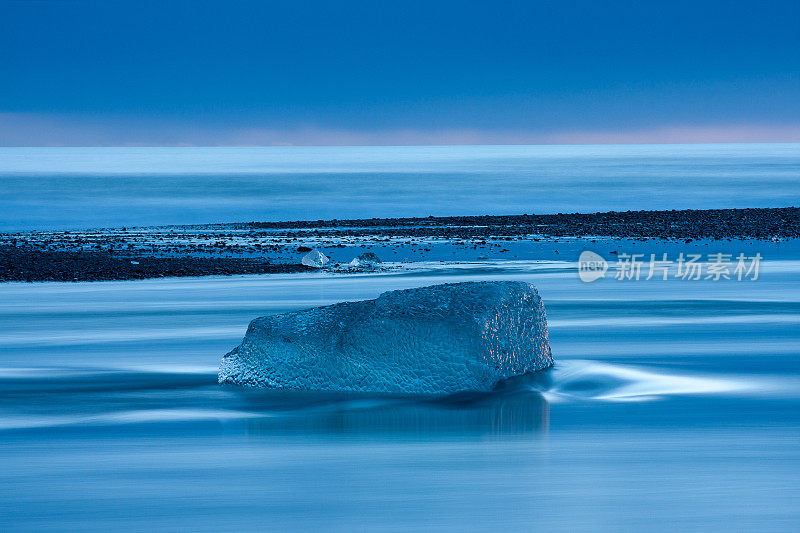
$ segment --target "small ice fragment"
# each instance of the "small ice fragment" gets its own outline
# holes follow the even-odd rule
[[[381,261],[375,253],[371,252],[367,252],[360,254],[357,258],[359,261],[371,263],[381,263]]]
[[[351,266],[359,268],[374,268],[376,265],[381,263],[381,261],[375,253],[371,252],[365,252],[353,259],[350,263]]]
[[[318,250],[313,250],[302,257],[301,263],[304,265],[315,268],[322,268],[331,260]]]

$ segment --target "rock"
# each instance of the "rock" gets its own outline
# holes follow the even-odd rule
[[[544,306],[535,288],[525,282],[467,282],[388,292],[373,300],[344,303],[258,318],[252,321],[241,345],[223,357],[219,374],[220,383],[289,390],[432,394],[444,394],[462,391],[490,391],[498,382],[513,376],[545,369],[553,365],[549,342]]]
[[[300,253],[304,253],[312,251],[312,248],[311,248],[304,246],[300,246],[297,248],[297,252]]]
[[[322,268],[331,260],[322,253],[317,250],[313,250],[308,253],[304,255],[301,261],[302,264],[311,267],[318,268]]]

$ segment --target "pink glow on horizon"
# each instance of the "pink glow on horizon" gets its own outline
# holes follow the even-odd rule
[[[248,127],[230,126],[216,126],[183,122],[131,121],[116,117],[78,118],[17,113],[0,113],[0,146],[248,146],[313,145],[345,146],[386,145],[502,145],[553,144],[655,144],[702,143],[800,142],[800,125],[739,124],[731,125],[670,125],[647,128],[622,128],[603,130],[488,130],[461,128],[439,129],[394,129],[362,131],[315,126],[279,128],[257,125]]]

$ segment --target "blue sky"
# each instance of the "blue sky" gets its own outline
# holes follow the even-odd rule
[[[0,145],[96,145],[405,144],[756,141],[800,141],[800,1],[673,1],[436,2],[342,1],[163,1],[0,0]]]

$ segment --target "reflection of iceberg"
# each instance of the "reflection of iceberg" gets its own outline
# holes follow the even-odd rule
[[[257,396],[248,395],[250,402],[243,407],[250,410],[266,409],[270,416],[249,418],[244,422],[250,435],[263,435],[294,433],[425,435],[462,435],[497,436],[531,434],[547,432],[549,428],[550,406],[541,394],[528,389],[482,395],[469,398],[426,401],[368,397],[360,398],[320,398],[319,404],[306,404],[301,408],[287,409],[288,393],[281,391],[266,391]],[[294,407],[313,400],[313,395],[305,398],[294,398]],[[294,393],[309,395],[316,393]]]
[[[463,391],[489,391],[501,380],[552,366],[544,308],[538,293],[531,285],[521,282],[470,282],[388,292],[373,300],[350,302],[296,312],[259,318],[252,322],[241,345],[222,358],[219,382],[269,388],[297,390],[441,394]]]

